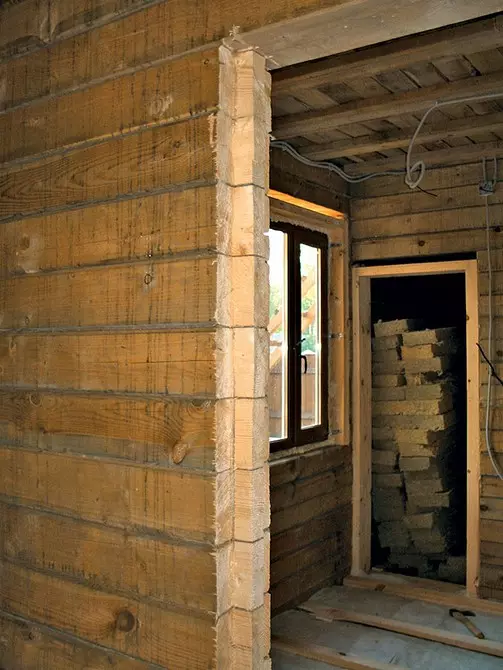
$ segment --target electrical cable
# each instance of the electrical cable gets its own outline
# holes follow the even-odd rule
[[[486,360],[489,367],[487,386],[485,421],[485,439],[486,449],[490,459],[494,471],[499,478],[503,481],[503,473],[500,468],[493,451],[490,434],[491,399],[492,387],[492,380],[494,376],[501,382],[500,378],[495,372],[493,364],[491,363],[492,355],[492,338],[493,322],[492,299],[492,267],[490,233],[490,218],[488,198],[490,193],[494,192],[494,187],[497,181],[497,161],[494,157],[494,169],[493,178],[490,182],[487,178],[486,163],[484,158],[482,163],[483,175],[483,182],[481,185],[481,194],[485,199],[486,242],[488,266],[488,352],[486,357],[479,344],[479,349]]]
[[[412,150],[416,140],[426,120],[433,111],[450,105],[467,103],[500,98],[503,98],[503,92],[472,96],[444,101],[436,101],[423,115],[411,139],[407,150],[406,159],[406,170],[405,183],[412,189],[417,188],[423,179],[426,171],[426,166],[424,161],[420,160],[411,165],[411,160]],[[414,172],[420,172],[415,180],[413,177]]]
[[[333,172],[350,184],[357,184],[376,177],[405,175],[405,183],[412,189],[418,188],[425,175],[426,167],[424,160],[420,160],[411,165],[412,150],[419,134],[426,120],[434,110],[450,105],[503,98],[503,92],[459,98],[445,101],[436,101],[423,115],[409,143],[406,155],[406,170],[401,169],[370,173],[359,176],[352,176],[348,174],[341,168],[335,164],[328,161],[315,161],[301,155],[294,147],[284,140],[271,140],[270,144],[271,148],[277,148],[287,153],[300,162],[310,167],[321,168]],[[416,171],[420,174],[414,179],[413,175]]]
[[[321,168],[333,172],[338,175],[347,182],[354,184],[362,182],[375,177],[403,175],[406,171],[402,170],[392,170],[366,174],[358,177],[349,175],[341,168],[334,164],[327,161],[314,161],[303,156],[291,145],[288,142],[280,140],[271,140],[270,145],[273,148],[277,148],[284,151],[300,162],[310,167]]]

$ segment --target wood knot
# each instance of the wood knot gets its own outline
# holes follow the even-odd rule
[[[153,281],[153,278],[151,274],[147,273],[144,277],[144,282],[147,286],[148,285]]]
[[[27,250],[30,246],[30,238],[27,236],[23,236],[20,241],[20,248],[23,250]]]
[[[172,457],[174,464],[178,464],[182,462],[186,456],[188,452],[188,444],[183,442],[179,442],[174,445],[172,452]]]
[[[38,408],[41,404],[41,399],[40,394],[36,393],[31,393],[29,396],[29,400],[30,404]]]
[[[116,629],[122,632],[127,633],[131,632],[135,629],[136,625],[136,619],[134,615],[128,610],[125,609],[118,612],[115,623]]]

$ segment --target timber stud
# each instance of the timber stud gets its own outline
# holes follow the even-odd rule
[[[136,627],[136,619],[134,615],[128,610],[124,609],[119,612],[116,617],[116,621],[115,625],[117,630],[125,633],[129,633],[133,631]]]

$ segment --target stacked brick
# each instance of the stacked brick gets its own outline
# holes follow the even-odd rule
[[[452,372],[456,368],[457,340],[454,328],[424,330],[417,321],[404,319],[374,324],[375,337],[372,342],[373,402],[373,447],[372,451],[373,497],[373,517],[380,547],[388,550],[387,567],[401,571],[411,571],[422,576],[437,576],[441,565],[444,573],[449,572],[448,561],[450,554],[458,550],[456,532],[458,522],[456,492],[456,447],[458,425],[456,407],[456,383]]]

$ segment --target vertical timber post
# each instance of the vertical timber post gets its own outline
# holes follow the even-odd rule
[[[267,189],[269,184],[270,76],[265,67],[265,59],[251,48],[235,50],[223,45],[220,49],[220,103],[215,130],[215,147],[218,183],[217,202],[217,321],[216,364],[217,386],[216,440],[217,477],[216,492],[217,609],[216,644],[217,667],[245,670],[270,667],[269,652],[270,641],[269,554],[269,434],[266,392],[267,388],[269,352],[268,325],[269,301],[267,232],[269,225]]]

